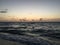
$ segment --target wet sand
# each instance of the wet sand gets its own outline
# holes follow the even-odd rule
[[[11,41],[2,39],[0,39],[0,45],[23,45],[23,44],[16,42]],[[24,43],[24,45],[25,45],[25,44]]]

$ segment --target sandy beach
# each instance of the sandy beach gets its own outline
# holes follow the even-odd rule
[[[2,39],[0,39],[0,45],[23,45],[23,44],[16,42],[11,41]],[[25,45],[25,44],[24,43],[24,45]]]

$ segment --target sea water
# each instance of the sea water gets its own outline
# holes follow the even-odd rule
[[[60,45],[59,41],[60,43],[60,22],[0,22],[0,38],[7,40],[18,42],[23,44],[30,45]]]

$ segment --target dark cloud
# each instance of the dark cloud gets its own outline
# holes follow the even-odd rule
[[[7,11],[0,11],[0,13],[7,13]]]
[[[4,9],[6,10],[1,10],[0,13],[7,13],[7,10],[9,9]]]

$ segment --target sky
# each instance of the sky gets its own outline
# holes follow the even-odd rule
[[[53,18],[57,19],[55,18],[60,18],[60,0],[0,0],[0,11],[3,10],[8,9],[7,12],[8,13],[0,13],[0,21],[3,20],[3,21],[5,20],[9,21],[7,20],[11,20],[11,21],[25,18],[29,19],[33,19],[46,18],[51,19]]]

